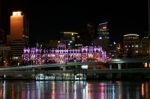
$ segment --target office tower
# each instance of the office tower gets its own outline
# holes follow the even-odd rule
[[[75,44],[78,37],[78,33],[76,32],[61,32],[61,36],[62,34],[61,38],[61,42],[65,43],[66,47],[67,48],[71,48],[75,47]]]
[[[88,41],[89,39],[91,43],[95,38],[96,36],[95,32],[96,34],[95,30],[95,26],[92,24],[87,24],[87,31],[86,36],[89,36]]]
[[[27,20],[24,20],[25,18],[21,11],[14,11],[16,12],[12,12],[12,16],[10,16],[10,35],[8,35],[8,42],[11,48],[12,57],[14,57],[16,59],[20,58],[23,52],[23,49],[26,45],[27,47],[28,41],[28,35],[25,34],[29,34],[24,32],[28,32],[24,30],[27,29],[27,28],[24,23],[26,22],[23,22]]]
[[[149,55],[150,51],[149,45],[150,47],[149,43],[150,45],[150,41],[148,36],[144,37],[141,39],[141,46],[140,51],[142,56],[146,56]]]
[[[11,17],[10,15],[10,40],[22,39],[23,35],[23,27],[24,29],[23,24],[23,20],[24,16],[20,14],[22,13],[19,11],[15,12],[14,11]]]
[[[138,56],[140,52],[140,39],[138,34],[126,34],[124,35],[123,36],[123,44],[124,56],[129,57]]]
[[[104,23],[100,23],[98,29],[98,34],[100,38],[109,39],[109,35],[108,22],[102,22]]]
[[[108,22],[102,22],[104,23],[100,23],[98,26],[98,31],[97,35],[98,33],[98,38],[94,41],[94,45],[99,46],[101,46],[103,49],[104,50],[108,52],[109,50],[109,33]]]

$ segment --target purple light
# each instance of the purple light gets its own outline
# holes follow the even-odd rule
[[[87,47],[88,46],[76,49],[52,49],[46,50],[48,49],[28,48],[24,48],[22,57],[24,61],[29,62],[27,61],[31,61],[36,64],[39,64],[50,61],[54,61],[58,63],[63,63],[71,61],[80,61],[85,62],[83,61],[88,61],[88,59],[92,59],[91,58],[96,61],[103,61],[103,62],[107,61],[107,56],[105,51],[103,51],[101,47],[95,47],[91,46]]]

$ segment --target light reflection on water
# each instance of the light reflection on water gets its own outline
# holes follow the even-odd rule
[[[136,81],[111,81],[88,82],[84,81],[1,81],[0,84],[0,99],[150,99],[150,81],[146,81],[142,82]]]

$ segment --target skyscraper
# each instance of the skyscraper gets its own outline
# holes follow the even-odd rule
[[[29,23],[27,15],[22,15],[22,12],[20,11],[14,11],[16,12],[12,12],[12,16],[10,16],[10,35],[8,37],[9,41],[21,39],[24,39],[26,41],[28,41],[29,36],[28,38],[29,32]]]
[[[140,53],[141,50],[139,46],[140,46],[140,38],[138,34],[127,34],[123,35],[123,46],[124,56],[127,57],[135,57],[136,56],[137,57]]]
[[[93,24],[87,24],[87,34],[90,38],[91,42],[92,41],[94,40],[96,36],[95,32],[95,28]]]
[[[75,44],[77,39],[78,33],[76,32],[61,32],[62,35],[61,38],[60,38],[63,43],[65,43],[65,44],[67,48],[71,48],[75,47]]]
[[[84,46],[94,45],[93,44],[94,39],[95,41],[96,35],[96,31],[94,23],[89,23],[85,25],[87,26],[86,27],[84,31],[85,32],[83,32],[79,35],[81,35],[80,43],[81,41]]]
[[[98,33],[98,38],[94,41],[94,45],[99,46],[101,46],[105,51],[109,51],[109,33],[108,22],[102,22],[104,23],[100,23],[98,26],[98,30],[97,35]]]
[[[22,13],[19,11],[16,12],[13,12],[11,17],[10,15],[10,40],[22,39],[23,35],[23,30],[24,26],[23,28],[23,22],[24,16],[20,14]]]
[[[8,37],[8,42],[10,45],[11,49],[12,57],[18,58],[22,55],[23,49],[28,43],[28,35],[25,35],[29,33],[24,33],[28,31],[23,30],[28,28],[25,26],[25,22],[23,22],[27,20],[24,20],[24,14],[23,16],[21,11],[16,11],[12,13],[12,16],[10,16],[10,35]]]
[[[102,22],[104,23],[100,23],[98,29],[98,34],[100,38],[102,38],[109,39],[109,35],[108,22]]]

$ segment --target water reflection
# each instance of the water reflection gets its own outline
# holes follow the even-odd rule
[[[150,99],[150,93],[149,95],[150,91],[150,82],[148,83],[142,83],[141,87],[141,91],[142,99]]]
[[[0,99],[150,99],[150,81],[142,82],[134,81],[136,82],[130,82],[126,81],[122,82],[118,81],[106,81],[96,82],[76,81],[1,81],[0,84]]]

